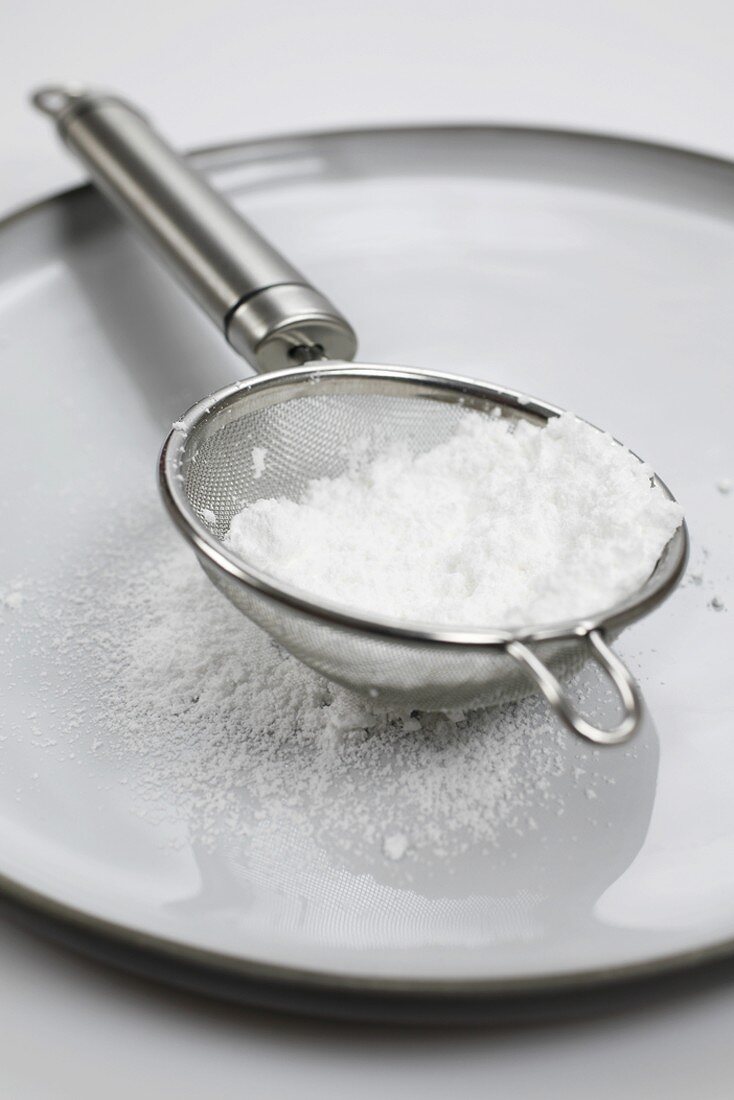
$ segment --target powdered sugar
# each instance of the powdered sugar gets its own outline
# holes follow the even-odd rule
[[[24,585],[24,581],[15,581],[7,591],[0,591],[0,608],[4,607],[11,610],[16,610],[22,607],[25,599]]]
[[[526,809],[547,799],[547,778],[560,768],[562,737],[538,699],[496,712],[464,715],[390,714],[321,678],[285,652],[214,593],[184,547],[168,546],[119,592],[114,607],[126,620],[114,646],[115,673],[105,687],[102,709],[114,734],[115,751],[141,763],[133,772],[144,815],[162,812],[161,790],[174,791],[178,814],[182,806],[200,838],[212,842],[223,830],[250,831],[285,814],[297,820],[299,829],[325,834],[356,851],[374,850],[392,861],[406,856],[409,831],[411,849],[454,854],[477,840],[491,843],[509,821],[520,829]]]
[[[393,861],[401,860],[405,855],[409,846],[409,841],[407,836],[402,833],[392,833],[384,837],[382,846],[384,855],[389,859]]]
[[[271,641],[214,590],[186,546],[171,532],[157,500],[142,494],[97,511],[93,536],[82,530],[85,554],[56,558],[57,574],[25,580],[23,606],[0,615],[0,643],[12,682],[15,654],[34,652],[32,704],[2,731],[23,741],[28,762],[16,798],[42,797],[43,784],[27,777],[69,768],[84,774],[102,816],[111,805],[148,823],[151,846],[189,844],[217,850],[235,844],[276,874],[282,845],[293,851],[296,837],[305,876],[307,860],[345,862],[360,873],[371,866],[392,877],[431,874],[439,863],[488,852],[503,864],[532,835],[540,843],[562,818],[573,840],[593,809],[584,792],[598,783],[600,759],[558,727],[542,698],[533,697],[515,705],[463,714],[385,713],[377,699],[363,700],[317,676]],[[603,723],[614,717],[615,692],[592,664],[571,687],[584,712]],[[625,754],[604,755],[605,769],[624,760]],[[602,797],[592,807],[606,828]],[[577,764],[585,770],[581,781],[571,771]]]
[[[24,608],[6,619],[6,630],[38,631],[34,647],[45,656],[37,700],[54,708],[53,737],[46,736],[34,705],[17,736],[30,736],[33,744],[101,777],[100,798],[106,802],[110,783],[124,785],[126,803],[172,844],[176,836],[209,847],[234,841],[268,847],[286,833],[309,838],[310,851],[329,851],[403,868],[449,858],[473,848],[500,844],[507,831],[516,840],[533,828],[529,819],[563,811],[562,779],[572,758],[594,771],[593,756],[562,733],[539,697],[496,710],[444,715],[409,712],[386,714],[375,700],[364,700],[323,679],[286,653],[215,592],[188,550],[169,530],[156,501],[118,511],[97,527],[97,545],[89,550],[101,567],[91,578],[84,563],[68,567],[62,580],[30,584]]]
[[[652,470],[607,436],[567,413],[543,426],[466,411],[453,437],[418,456],[398,441],[365,460],[365,442],[356,440],[348,471],[339,477],[313,480],[298,502],[283,497],[256,501],[232,519],[226,543],[246,561],[273,576],[316,596],[374,614],[406,620],[500,626],[561,621],[603,610],[636,589],[649,576],[663,548],[682,520],[682,510],[651,483]]]
[[[253,475],[255,480],[259,480],[264,472],[265,468],[267,453],[267,449],[263,447],[252,447]]]

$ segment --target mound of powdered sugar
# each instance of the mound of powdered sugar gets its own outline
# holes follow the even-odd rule
[[[605,609],[636,589],[651,573],[663,548],[682,520],[682,509],[651,482],[652,470],[610,437],[567,413],[542,426],[466,411],[452,438],[417,456],[399,441],[366,459],[363,441],[356,440],[348,471],[337,477],[313,480],[298,501],[283,497],[255,501],[233,518],[225,541],[247,563],[312,595],[379,616],[440,623],[505,626],[566,620]]]

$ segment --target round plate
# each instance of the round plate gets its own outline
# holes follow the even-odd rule
[[[0,871],[5,897],[36,925],[105,958],[229,996],[309,1010],[417,1017],[460,1005],[501,1016],[528,994],[549,996],[677,967],[729,950],[734,939],[733,709],[731,540],[734,527],[731,349],[734,343],[734,165],[681,151],[589,135],[495,127],[447,127],[310,135],[238,144],[197,154],[195,163],[342,308],[358,330],[363,360],[424,366],[493,380],[575,410],[641,452],[684,504],[694,544],[689,576],[669,602],[622,637],[618,647],[639,678],[648,708],[643,730],[632,746],[593,751],[557,729],[537,702],[472,718],[456,740],[443,733],[444,769],[401,777],[405,752],[350,781],[362,801],[338,823],[339,790],[330,804],[312,780],[286,793],[276,753],[245,759],[236,731],[211,729],[211,748],[172,734],[170,691],[218,615],[245,669],[265,644],[209,590],[169,528],[154,491],[157,450],[172,420],[203,394],[248,371],[89,188],[80,188],[18,213],[0,227],[0,353],[3,369],[3,515],[0,645],[5,665],[0,781]],[[588,708],[608,709],[605,686],[589,673],[576,684]],[[466,763],[472,751],[487,777],[487,807]],[[429,761],[432,722],[422,718],[423,747],[412,760]],[[241,714],[247,728],[260,724],[260,751],[268,714]],[[283,749],[292,770],[301,750],[297,739]],[[161,637],[169,640],[171,660],[161,662]],[[234,755],[218,756],[220,733]],[[408,715],[396,732],[410,737]]]

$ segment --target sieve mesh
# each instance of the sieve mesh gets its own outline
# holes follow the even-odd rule
[[[337,476],[347,468],[349,446],[357,438],[367,439],[375,451],[390,441],[402,440],[415,454],[435,446],[453,433],[467,403],[491,412],[495,403],[457,400],[458,394],[420,395],[344,390],[322,393],[322,385],[302,385],[288,393],[263,391],[244,397],[195,422],[187,439],[181,470],[185,497],[200,518],[214,512],[213,534],[223,540],[233,516],[257,499],[279,497],[297,500],[311,479]],[[531,680],[501,646],[477,648],[380,636],[323,618],[286,604],[241,581],[202,556],[202,562],[211,580],[237,607],[303,661],[332,680],[395,705],[428,709],[489,705],[515,699],[534,689]],[[588,654],[580,639],[567,637],[538,644],[537,652],[558,676],[566,676],[580,666]],[[257,477],[252,449],[264,448],[267,453],[263,472]],[[536,421],[541,418],[529,411],[523,414]],[[518,416],[517,410],[504,410],[506,415]]]
[[[390,395],[352,394],[308,394],[251,410],[244,404],[227,423],[210,426],[201,439],[191,438],[192,458],[185,477],[185,487],[189,502],[201,514],[206,508],[217,515],[216,533],[223,538],[234,514],[260,498],[279,497],[297,500],[312,479],[337,476],[348,468],[347,450],[357,437],[367,440],[374,451],[399,438],[416,453],[430,449],[452,434],[464,409],[458,403],[432,402]],[[268,454],[263,472],[257,478],[252,451],[262,447]]]

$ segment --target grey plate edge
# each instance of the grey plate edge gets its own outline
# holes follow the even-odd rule
[[[277,965],[190,946],[109,921],[60,902],[0,873],[0,907],[12,918],[82,954],[172,985],[267,1008],[373,1021],[442,1022],[514,1021],[618,1007],[628,991],[638,997],[640,983],[653,978],[672,979],[734,956],[734,935],[700,948],[662,955],[652,960],[616,967],[559,972],[545,976],[488,980],[413,980],[342,974]],[[299,131],[220,143],[193,149],[186,155],[205,164],[207,159],[246,148],[264,150],[296,142],[417,133],[436,135],[462,133],[505,134],[613,145],[645,154],[674,155],[695,163],[734,171],[734,159],[677,145],[624,135],[579,129],[497,123],[458,122],[435,124],[425,123]],[[57,204],[79,199],[96,190],[90,182],[66,188],[6,212],[0,219],[0,232]],[[591,1002],[582,995],[597,994]]]
[[[734,170],[734,159],[709,151],[621,133],[549,126],[531,126],[505,122],[488,123],[457,121],[440,123],[408,122],[383,126],[373,125],[284,132],[222,142],[190,149],[184,154],[193,161],[205,164],[209,159],[247,148],[255,150],[302,142],[386,135],[429,134],[434,135],[463,133],[500,134],[579,141],[585,143],[594,142],[641,152],[675,156],[730,171]],[[0,233],[14,223],[39,212],[43,209],[97,191],[93,184],[88,182],[69,186],[28,203],[13,205],[0,215]]]
[[[278,1011],[365,1022],[468,1024],[473,1023],[514,1023],[606,1013],[653,1000],[665,999],[715,978],[726,981],[734,976],[734,940],[728,938],[705,948],[663,956],[656,960],[621,967],[562,972],[542,978],[490,980],[415,980],[349,975],[265,963],[198,948],[111,922],[58,902],[0,874],[0,911],[24,927],[92,959],[164,984],[247,1005]]]

